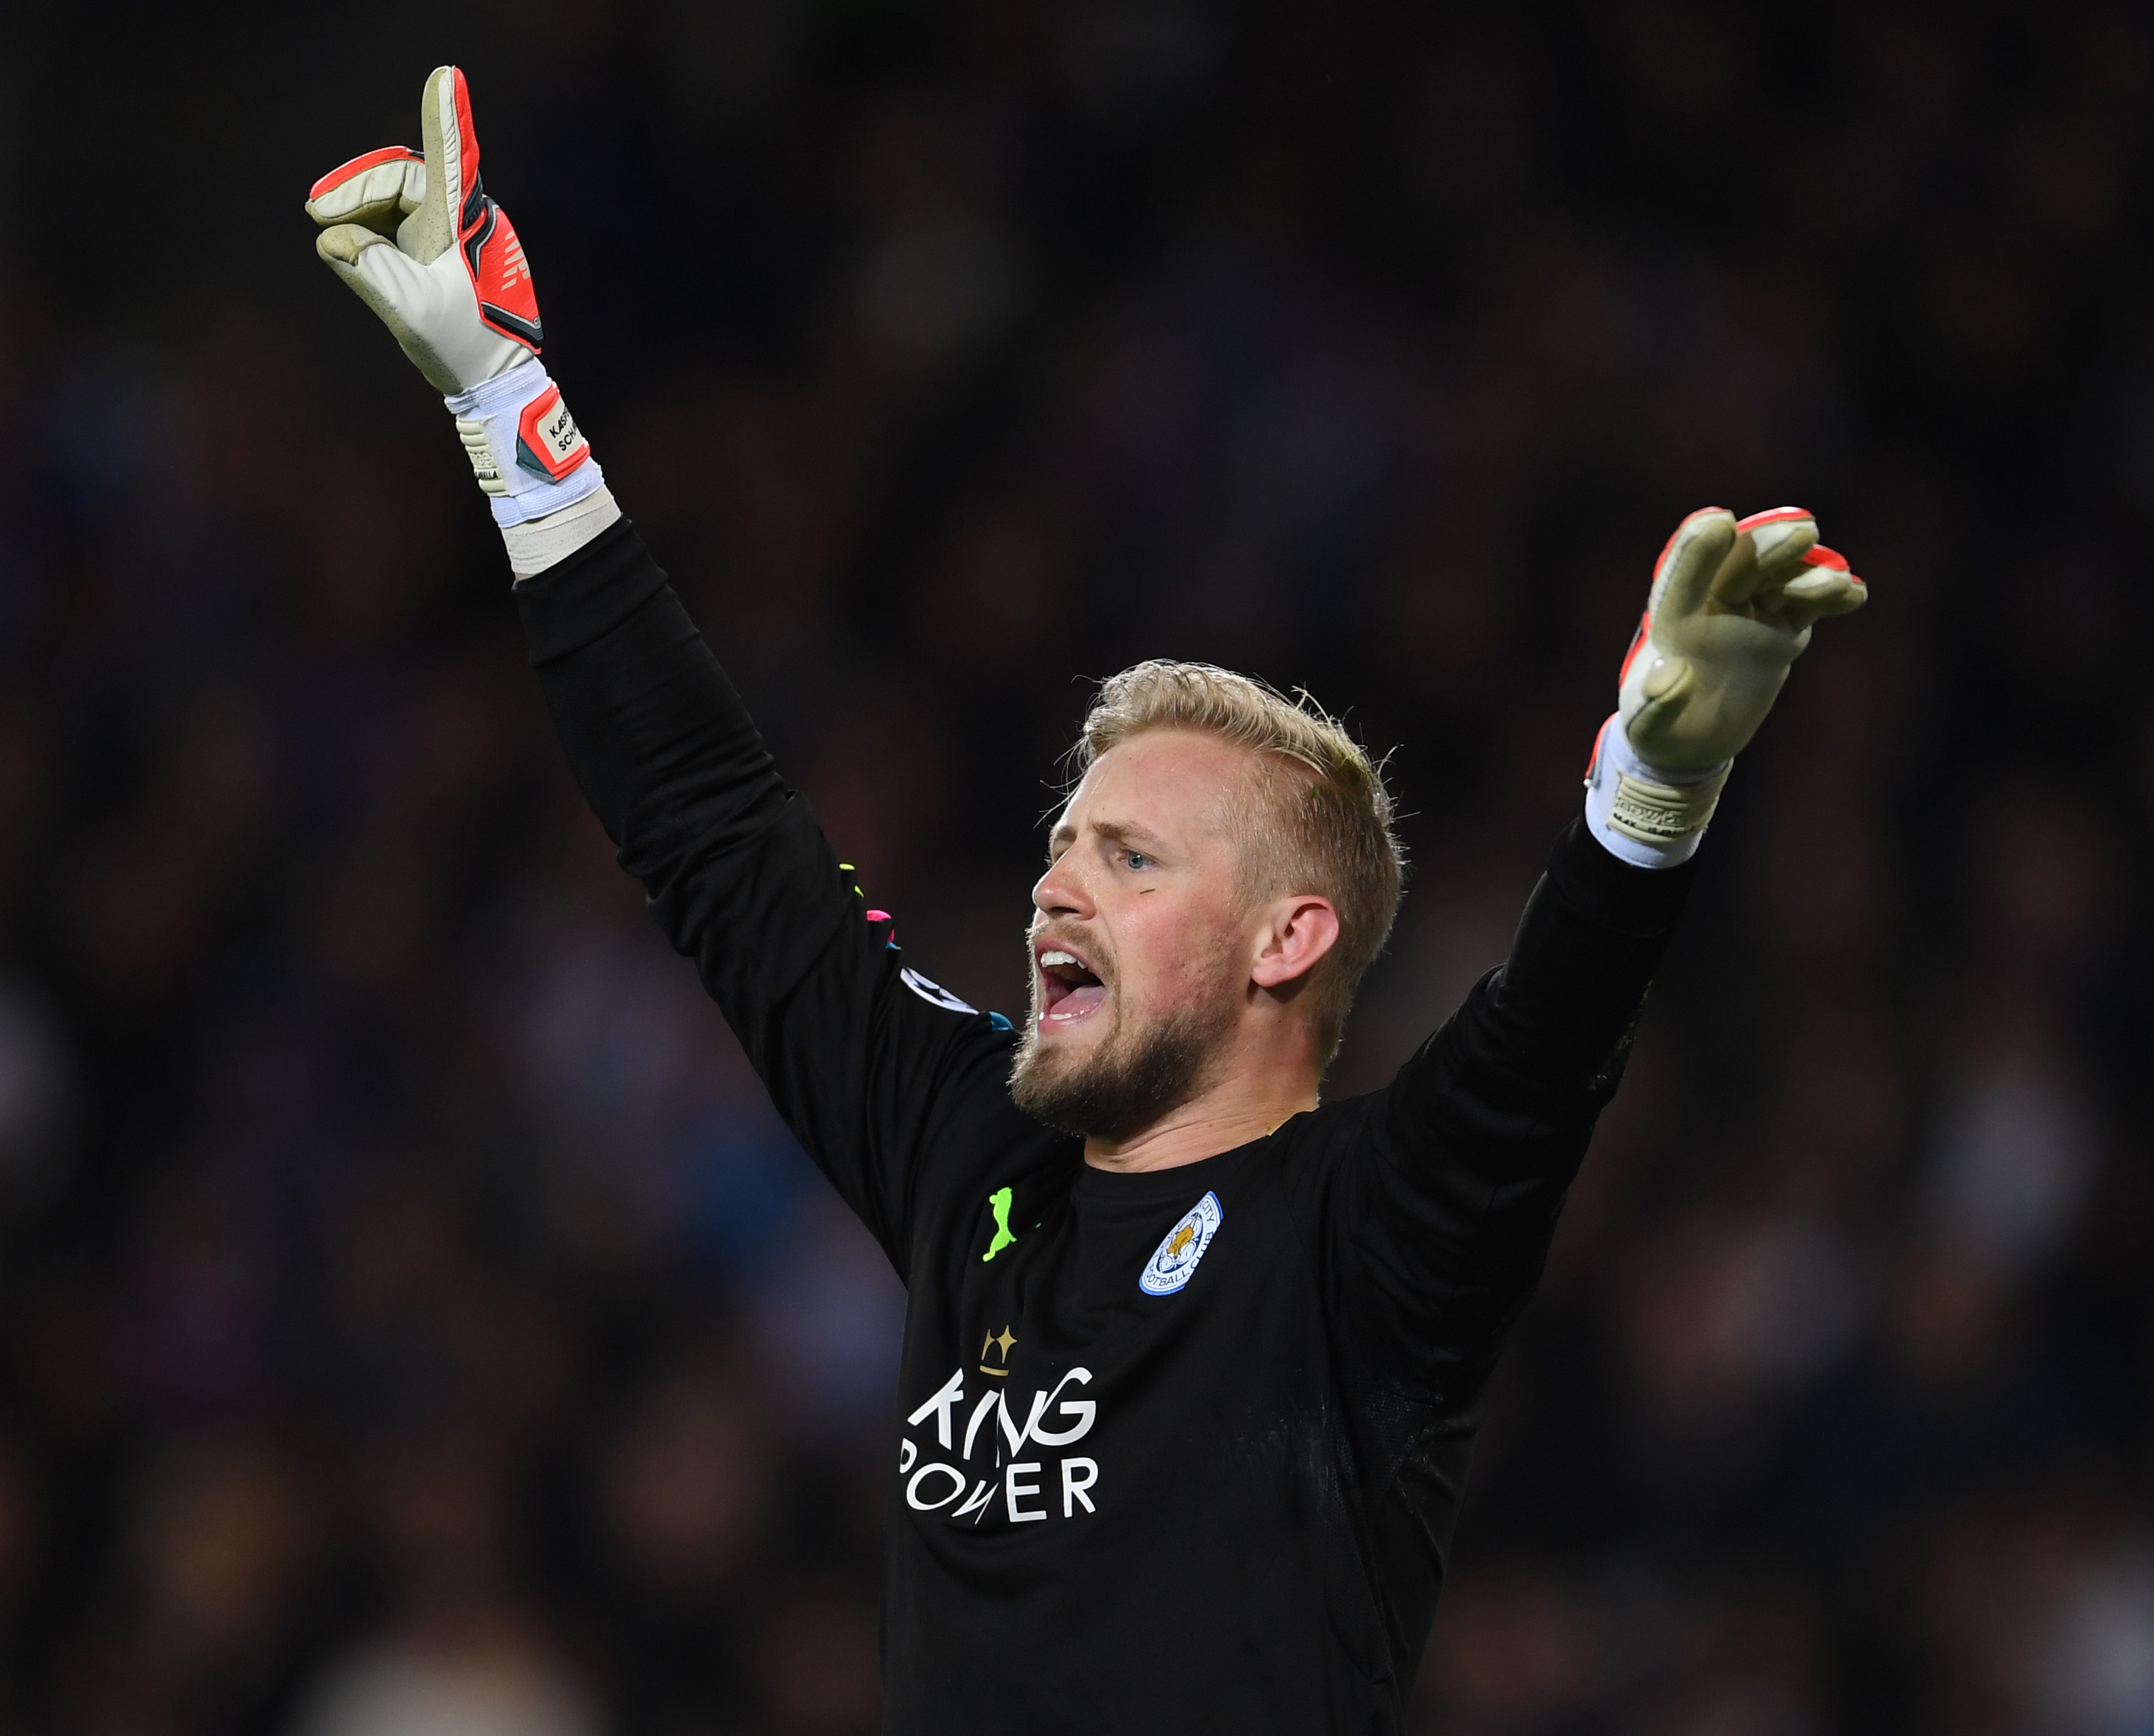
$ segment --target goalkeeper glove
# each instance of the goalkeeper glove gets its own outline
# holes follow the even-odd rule
[[[459,69],[444,65],[428,78],[420,110],[423,152],[397,146],[364,154],[325,176],[312,187],[305,209],[322,229],[316,252],[382,320],[424,376],[442,392],[519,576],[537,571],[572,552],[620,517],[590,448],[538,358],[543,336],[532,273],[511,222],[483,189],[466,80]]]
[[[1784,508],[1738,520],[1723,508],[1705,509],[1686,518],[1661,554],[1645,612],[1621,673],[1619,709],[1603,726],[1586,779],[1588,823],[1610,851],[1641,866],[1672,865],[1695,852],[1734,758],[1751,740],[1820,618],[1851,612],[1866,602],[1867,589],[1840,555],[1819,544],[1815,520],[1801,508]]]

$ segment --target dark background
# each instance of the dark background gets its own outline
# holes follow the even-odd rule
[[[2141,671],[2154,485],[2147,15],[2127,6],[1537,6],[732,0],[540,4],[8,8],[0,34],[0,1728],[326,1736],[845,1736],[875,1727],[875,1560],[901,1295],[760,1101],[729,1035],[647,922],[566,778],[519,646],[500,549],[439,403],[313,253],[306,187],[350,154],[416,136],[421,80],[449,58],[470,71],[487,174],[535,263],[554,369],[609,473],[914,961],[979,1005],[1018,1010],[1025,899],[1061,754],[1095,678],[1146,654],[1207,657],[1309,687],[1391,760],[1415,865],[1403,922],[1352,1025],[1334,1090],[1378,1083],[1502,947],[1579,778],[1660,544],[1688,508],[1804,503],[1872,585],[1866,613],[1828,626],[1728,791],[1688,923],[1503,1375],[1416,1712],[1424,1733],[2145,1736],[2154,1728],[2154,1202],[2147,1172],[2145,856],[2154,706]]]

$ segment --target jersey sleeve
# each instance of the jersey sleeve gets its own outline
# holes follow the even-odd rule
[[[1478,1402],[1508,1330],[1537,1285],[1559,1211],[1600,1111],[1617,1090],[1651,978],[1686,900],[1694,866],[1648,871],[1617,860],[1576,820],[1560,838],[1525,910],[1505,963],[1478,983],[1457,1012],[1369,1104],[1355,1138],[1309,1177],[1327,1197],[1310,1202],[1323,1238],[1319,1257],[1346,1334],[1384,1388],[1455,1416]]]
[[[886,917],[875,920],[802,797],[784,784],[739,696],[631,524],[624,521],[568,559],[515,586],[536,671],[577,780],[670,942],[693,962],[791,1129],[906,1277],[923,1162],[939,1125],[952,1118],[1012,1114],[1005,1084],[1012,1041],[1007,1023],[973,1011],[904,966]]]

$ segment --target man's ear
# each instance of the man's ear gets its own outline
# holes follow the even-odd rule
[[[1312,895],[1294,895],[1274,901],[1268,909],[1267,923],[1258,934],[1256,954],[1250,968],[1250,979],[1261,988],[1278,990],[1306,976],[1337,942],[1340,922],[1330,901]]]

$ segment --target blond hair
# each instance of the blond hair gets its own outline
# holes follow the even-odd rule
[[[1144,733],[1175,728],[1205,733],[1251,751],[1260,800],[1226,803],[1227,815],[1242,847],[1243,891],[1251,899],[1308,892],[1330,899],[1339,916],[1340,938],[1309,980],[1309,1012],[1326,1063],[1335,1052],[1358,984],[1389,935],[1401,894],[1404,856],[1392,830],[1393,807],[1379,763],[1302,689],[1292,701],[1260,680],[1203,663],[1154,660],[1137,664],[1104,682],[1085,717],[1073,756],[1079,776],[1108,750]]]

